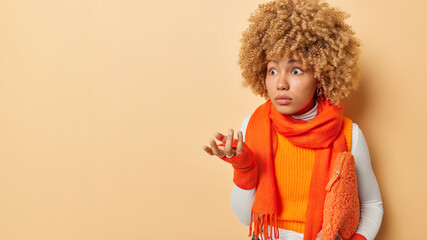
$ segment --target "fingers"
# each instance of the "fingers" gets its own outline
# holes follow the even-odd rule
[[[238,137],[238,142],[237,149],[241,149],[239,151],[235,153],[236,150],[233,147],[234,130],[229,128],[228,135],[226,136],[218,132],[217,131],[214,135],[215,139],[222,142],[223,143],[225,143],[224,146],[218,146],[215,140],[211,139],[209,140],[210,144],[211,147],[205,146],[202,147],[206,153],[207,152],[210,155],[215,155],[219,157],[219,158],[223,158],[226,156],[231,157],[242,152],[243,152],[243,134],[239,130]]]
[[[238,135],[238,140],[236,148],[236,155],[241,154],[243,151],[243,134],[240,130],[237,135]]]
[[[223,158],[225,155],[224,151],[220,150],[214,139],[210,139],[210,143],[213,154],[219,157],[219,158]]]
[[[226,137],[222,134],[218,132],[217,131],[214,135],[214,136],[217,140],[222,142],[225,143],[226,143],[227,137]]]
[[[234,155],[233,148],[232,148],[234,133],[233,129],[229,129],[224,151],[226,155],[227,156],[229,157]]]
[[[202,146],[203,150],[210,155],[214,155],[212,151],[212,149],[207,146]]]

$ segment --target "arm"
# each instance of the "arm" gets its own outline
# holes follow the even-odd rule
[[[251,190],[256,188],[257,182],[257,167],[255,154],[251,150],[244,141],[244,136],[249,118],[249,116],[242,125],[243,130],[238,132],[237,139],[234,139],[234,133],[233,129],[229,129],[227,137],[217,131],[214,135],[216,140],[221,141],[218,145],[214,139],[209,139],[210,147],[206,146],[202,146],[203,150],[211,156],[215,156],[231,164],[234,169],[233,181],[235,184],[236,193],[241,189],[241,193],[251,193]],[[232,206],[238,217],[243,223],[250,222],[251,211],[253,199],[249,202],[248,197],[237,194],[233,194],[232,199]],[[247,216],[250,218],[246,221],[245,218],[240,217],[240,212],[241,206],[245,206],[245,203],[247,203],[243,210],[246,218],[246,210],[248,210]],[[243,197],[243,201],[239,200]]]
[[[383,204],[378,184],[372,168],[368,147],[362,131],[359,129],[358,125],[353,123],[353,130],[352,147],[351,151],[355,159],[355,163],[357,179],[361,213],[358,227],[355,236],[351,239],[362,239],[373,240],[378,232],[382,221],[383,213]],[[359,234],[363,236],[356,236]]]
[[[251,210],[255,197],[256,192],[256,188],[248,190],[243,189],[234,184],[233,189],[231,196],[231,206],[233,210],[237,217],[243,224],[248,225],[250,224],[251,214]],[[246,129],[250,116],[247,116],[242,123],[240,130],[242,131],[243,135],[243,139],[245,139],[245,135]]]

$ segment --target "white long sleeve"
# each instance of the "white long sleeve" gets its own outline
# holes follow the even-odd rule
[[[378,232],[382,221],[383,213],[383,204],[378,184],[372,168],[368,147],[363,134],[357,124],[353,123],[352,134],[352,144],[351,153],[354,154],[357,179],[361,213],[359,224],[356,232],[364,236],[369,240],[373,240]],[[237,217],[243,224],[248,225],[250,224],[251,209],[256,195],[256,188],[245,190],[234,185],[231,197],[231,206]],[[244,139],[248,122],[249,122],[250,116],[248,116],[243,122],[240,129],[242,131]],[[294,236],[301,236],[303,235],[296,232]],[[293,231],[286,230],[282,230],[288,233]]]
[[[368,146],[364,136],[357,124],[353,123],[352,149],[351,151],[354,156],[355,160],[356,173],[358,185],[358,189],[361,213],[358,227],[356,232],[364,236],[369,240],[374,239],[378,232],[382,222],[383,212],[383,204],[378,184],[372,168],[371,163]]]
[[[234,183],[233,190],[231,196],[231,206],[237,217],[242,223],[248,226],[250,224],[251,216],[251,211],[252,207],[255,197],[256,192],[256,188],[251,189],[247,190],[240,188]],[[250,117],[251,116],[247,116],[243,121],[241,125],[240,131],[242,131],[243,135],[243,139],[245,142],[245,136],[246,130]]]

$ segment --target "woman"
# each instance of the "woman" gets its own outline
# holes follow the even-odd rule
[[[231,198],[232,208],[241,222],[250,226],[250,234],[255,240],[259,237],[270,239],[374,239],[381,224],[383,213],[381,194],[371,166],[367,145],[362,132],[350,119],[343,117],[342,100],[357,87],[360,76],[358,67],[359,43],[350,27],[343,22],[349,15],[317,0],[278,0],[259,5],[255,13],[249,18],[250,26],[243,33],[239,63],[241,67],[245,85],[250,87],[253,92],[266,98],[266,102],[257,108],[253,114],[244,120],[235,140],[233,128],[229,130],[228,137],[218,132],[214,137],[222,143],[218,145],[210,138],[210,146],[203,147],[208,154],[216,156],[232,164],[234,171],[234,186]]]

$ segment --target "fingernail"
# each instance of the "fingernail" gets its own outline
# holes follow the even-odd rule
[[[233,134],[232,129],[229,129],[229,130],[228,134],[231,135]]]

